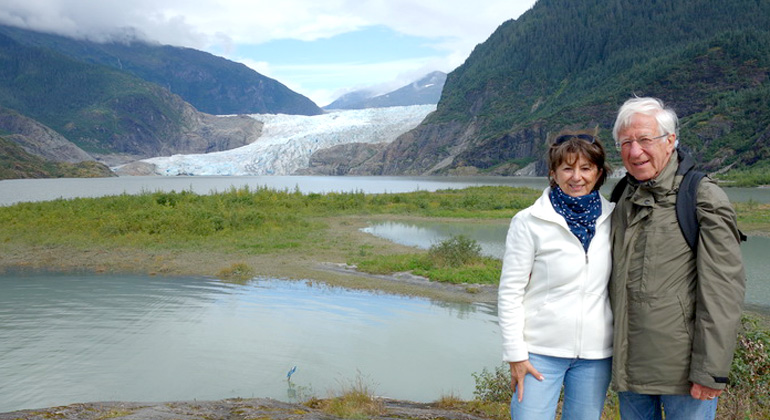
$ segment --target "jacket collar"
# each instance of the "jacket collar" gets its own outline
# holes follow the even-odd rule
[[[552,187],[546,187],[541,195],[531,207],[531,214],[540,219],[556,223],[568,228],[566,221],[563,216],[559,215],[553,207],[549,195]],[[600,194],[600,197],[602,205],[602,213],[597,220],[597,224],[610,216],[610,214],[614,207],[614,203],[611,203]]]
[[[629,184],[633,190],[631,199],[635,204],[643,206],[652,206],[654,202],[660,200],[674,190],[675,184],[675,179],[679,165],[680,158],[677,148],[672,153],[667,164],[657,177],[646,181],[640,182],[628,174]],[[686,164],[692,166],[692,159],[685,155],[685,160]]]

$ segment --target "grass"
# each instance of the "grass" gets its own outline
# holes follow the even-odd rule
[[[457,284],[465,283],[472,284],[496,284],[499,280],[502,262],[498,259],[481,256],[481,248],[477,242],[462,235],[452,237],[432,246],[427,253],[418,253],[387,255],[383,256],[373,255],[368,258],[353,258],[350,263],[354,265],[361,271],[374,274],[387,274],[399,272],[409,272],[436,281]]]
[[[217,278],[224,280],[235,282],[244,282],[253,278],[255,273],[254,269],[245,263],[235,263],[229,267],[221,269],[217,274]]]
[[[385,407],[383,401],[374,396],[373,389],[363,377],[359,374],[351,384],[344,385],[338,395],[325,399],[318,399],[314,398],[305,403],[309,407],[319,409],[326,414],[337,418],[359,420],[363,420],[378,416],[385,412]]]
[[[390,217],[476,219],[498,220],[506,218],[532,203],[539,193],[532,189],[501,187],[478,187],[462,190],[392,194],[366,194],[359,192],[303,195],[297,191],[278,191],[265,188],[253,189],[244,188],[211,195],[200,195],[185,191],[149,193],[19,204],[0,208],[0,268],[21,267],[63,269],[78,268],[104,272],[135,271],[165,274],[189,274],[212,275],[226,279],[246,275],[295,275],[303,277],[316,262],[345,262],[360,256],[364,250],[378,249],[369,259],[385,259],[368,263],[386,267],[410,256],[390,256],[408,249],[357,232],[357,226],[379,217]],[[444,269],[420,258],[404,262],[417,274],[448,282],[495,281],[496,261],[481,259],[461,268]]]
[[[365,194],[361,192],[319,194],[303,194],[298,191],[242,188],[211,195],[199,195],[188,191],[148,193],[18,204],[0,208],[0,267],[79,268],[97,271],[137,271],[165,274],[191,274],[210,275],[230,280],[244,279],[256,275],[306,275],[313,277],[317,272],[310,269],[314,262],[350,263],[366,273],[385,274],[407,271],[442,283],[496,284],[501,261],[479,256],[472,243],[456,243],[445,249],[433,249],[427,252],[396,245],[358,233],[356,229],[372,220],[393,218],[502,221],[529,205],[541,194],[535,189],[487,186],[453,190],[391,194]],[[770,204],[751,202],[735,204],[740,226],[745,232],[767,234],[770,230]],[[452,252],[463,252],[472,257],[460,262]]]
[[[750,199],[748,202],[738,203],[733,203],[737,213],[738,225],[746,233],[762,234],[767,235],[770,230],[770,203],[759,203]]]
[[[718,179],[728,186],[739,187],[748,187],[765,186],[770,185],[770,163],[765,162],[761,162],[750,168],[738,170],[732,170],[724,174],[718,175]]]
[[[420,192],[397,194],[368,195],[359,192],[304,195],[298,192],[278,191],[267,189],[234,189],[221,194],[199,195],[189,192],[153,193],[18,204],[0,209],[0,222],[4,227],[0,241],[50,246],[102,247],[119,245],[147,249],[219,249],[255,253],[305,248],[316,244],[327,227],[320,218],[324,216],[367,215],[371,214],[412,215],[423,217],[490,218],[508,217],[534,200],[534,190],[499,187],[478,187],[460,191],[448,190],[434,193]]]
[[[730,384],[719,399],[717,418],[727,420],[757,420],[770,418],[770,397],[767,393],[770,381],[770,335],[762,320],[753,315],[745,314],[742,318],[742,328],[737,340],[737,348],[730,372]],[[485,408],[487,413],[499,413],[491,417],[497,420],[506,420],[510,418],[508,408],[512,394],[508,364],[503,364],[492,370],[485,369],[473,375],[476,385],[474,393],[476,404]],[[617,394],[609,389],[601,419],[620,419]]]

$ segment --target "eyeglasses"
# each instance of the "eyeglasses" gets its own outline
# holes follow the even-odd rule
[[[655,140],[661,139],[670,135],[671,134],[668,133],[655,137],[650,138],[646,137],[634,140],[630,139],[625,139],[615,143],[618,149],[625,149],[630,148],[633,142],[637,142],[642,149],[648,149],[653,146]]]
[[[558,145],[575,138],[583,140],[591,144],[595,143],[596,139],[594,136],[586,134],[577,134],[575,135],[569,134],[565,135],[562,135],[556,138],[554,142],[555,145]]]

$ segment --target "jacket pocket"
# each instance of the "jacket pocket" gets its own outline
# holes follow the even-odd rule
[[[556,301],[546,301],[533,312],[525,314],[525,341],[532,346],[540,348],[559,349],[573,349],[579,319],[575,311],[575,301],[580,298],[576,296],[570,296]]]
[[[628,331],[628,363],[627,368],[629,382],[637,385],[660,386],[675,386],[687,383],[690,363],[691,337],[687,329],[680,300],[676,295],[659,297],[654,297],[644,294],[635,294],[629,298]]]
[[[684,299],[680,296],[677,296],[680,306],[682,313],[682,319],[683,325],[688,335],[690,341],[691,343],[694,336],[694,310],[693,299]]]
[[[685,241],[677,225],[652,228],[645,231],[645,236],[643,256],[640,260],[642,273],[640,281],[637,285],[639,291],[656,296],[673,296],[682,290],[686,290],[687,284],[695,275],[694,256]]]

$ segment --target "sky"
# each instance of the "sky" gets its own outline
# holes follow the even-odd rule
[[[199,49],[247,65],[259,73],[277,80],[296,92],[308,97],[320,106],[325,106],[346,92],[367,88],[381,94],[396,89],[436,70],[448,73],[463,63],[476,45],[482,43],[505,21],[516,18],[531,8],[537,0],[1,0],[0,5],[0,23],[29,29],[96,41],[126,40],[134,37],[163,44]]]

